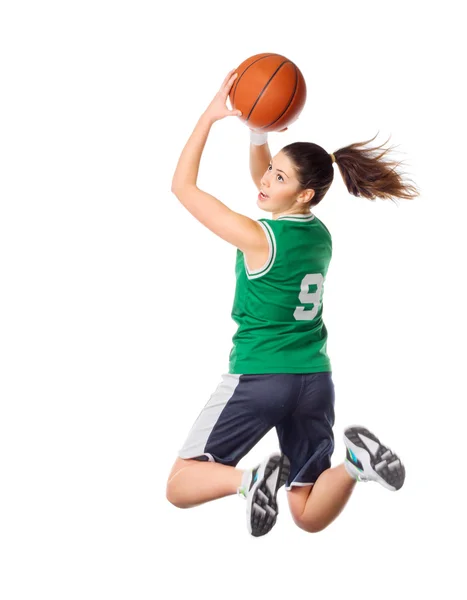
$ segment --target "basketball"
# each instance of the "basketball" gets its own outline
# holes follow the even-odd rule
[[[303,109],[306,99],[306,83],[300,70],[293,62],[281,55],[269,53],[265,53],[252,56],[241,63],[237,70],[238,75],[230,91],[229,97],[233,109],[240,110],[243,114],[239,118],[247,124],[249,128],[265,132],[280,131],[297,119]]]

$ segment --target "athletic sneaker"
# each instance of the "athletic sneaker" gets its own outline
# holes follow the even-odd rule
[[[278,515],[277,492],[286,481],[290,470],[290,463],[286,456],[276,452],[267,457],[263,462],[253,469],[245,472],[241,486],[237,493],[247,500],[247,527],[250,534],[257,537],[267,534],[275,524]]]
[[[350,475],[361,481],[376,481],[391,491],[399,490],[402,486],[405,478],[405,469],[398,456],[380,442],[376,436],[366,429],[358,426],[353,426],[344,431],[344,442],[347,448],[345,466]]]

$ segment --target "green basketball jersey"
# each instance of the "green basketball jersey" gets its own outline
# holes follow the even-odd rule
[[[328,228],[314,215],[290,215],[281,217],[276,220],[262,219],[258,221],[266,233],[269,244],[269,257],[263,268],[253,271],[249,270],[242,252],[237,250],[236,271],[237,280],[232,315],[238,327],[233,339],[234,345],[230,354],[229,373],[236,374],[286,373],[309,373],[332,371],[327,351],[327,331],[322,319],[324,283],[332,255],[332,241]]]

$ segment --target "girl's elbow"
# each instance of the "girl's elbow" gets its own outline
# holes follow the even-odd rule
[[[175,195],[176,195],[180,200],[183,195],[185,195],[188,190],[188,186],[186,184],[173,181],[172,184],[171,188],[171,192]]]

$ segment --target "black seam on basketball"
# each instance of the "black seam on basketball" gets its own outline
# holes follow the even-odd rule
[[[291,61],[286,60],[278,66],[276,70],[265,85],[256,100],[247,117],[246,122],[248,122],[254,109],[269,85],[278,72],[283,66]]]
[[[298,88],[298,79],[299,81],[297,66],[293,65],[295,69],[296,79],[294,89],[291,97],[287,105],[281,114],[272,122],[258,129],[259,130],[261,130],[269,127],[273,125],[282,118],[283,115],[285,114],[292,103]]]
[[[268,58],[272,56],[277,56],[277,54],[271,53],[256,60],[247,67],[240,76],[235,83],[232,95],[232,99],[231,102],[232,106],[233,106],[235,99],[235,95],[240,81],[244,75],[253,65],[262,60],[266,58]]]

